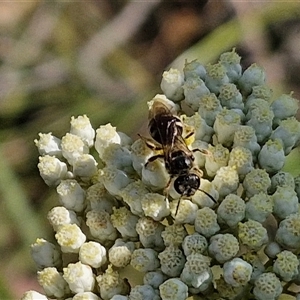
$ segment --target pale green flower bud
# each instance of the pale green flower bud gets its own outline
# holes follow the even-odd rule
[[[279,121],[279,125],[272,133],[270,138],[273,139],[277,138],[281,140],[285,153],[287,156],[290,152],[298,142],[300,137],[300,123],[295,117],[291,117],[285,120]]]
[[[92,241],[90,241],[85,243],[80,247],[79,254],[79,259],[82,263],[90,266],[94,268],[98,268],[105,264],[107,260],[106,257],[106,249],[99,243]]]
[[[63,158],[64,156],[70,164],[73,165],[73,164],[77,158],[84,154],[88,154],[89,152],[89,148],[87,144],[78,136],[70,133],[66,133],[66,135],[62,137],[61,144]]]
[[[291,173],[281,171],[272,176],[271,181],[270,193],[274,193],[278,186],[284,187],[282,186],[288,186],[294,189],[295,189],[295,183],[294,178]]]
[[[225,166],[227,167],[222,167],[217,171],[216,175],[213,180],[212,183],[217,191],[219,192],[219,198],[222,199],[227,195],[231,193],[235,193],[239,185],[239,179],[238,174],[235,168],[236,167]]]
[[[300,246],[300,234],[299,236],[300,228],[300,215],[299,213],[295,213],[288,216],[283,220],[280,222],[279,227],[276,233],[275,240],[282,246],[289,250],[298,249]]]
[[[198,210],[196,215],[195,224],[195,231],[205,236],[205,237],[209,237],[213,235],[220,230],[220,226],[217,222],[217,215],[211,208],[205,207],[203,208]]]
[[[144,247],[147,248],[151,248],[155,249],[160,250],[164,249],[165,245],[162,237],[162,233],[165,228],[165,226],[159,222],[153,220],[153,219],[146,217],[140,217],[136,226],[136,230],[139,236],[139,240]]]
[[[266,76],[265,71],[259,66],[255,63],[254,63],[246,69],[243,73],[238,82],[238,83],[243,95],[246,95],[250,94],[254,86],[262,85],[265,84],[265,80]]]
[[[220,88],[223,84],[229,83],[229,79],[227,75],[226,68],[221,62],[219,62],[215,64],[211,64],[209,63],[206,67],[206,71],[207,71],[205,79],[205,83],[212,93],[219,94]]]
[[[251,151],[248,149],[243,147],[237,146],[232,149],[230,153],[229,158],[228,166],[230,166],[235,167],[235,168],[238,173],[240,178],[243,179],[247,173],[248,174],[254,168],[253,164],[253,160]]]
[[[196,213],[198,209],[198,205],[187,199],[179,199],[171,202],[170,206],[171,212],[172,217],[174,218],[177,224],[193,224],[194,222]],[[175,215],[177,208],[178,204],[179,205],[178,210],[176,215]],[[177,203],[180,202],[179,204]]]
[[[116,240],[118,234],[116,229],[113,225],[109,213],[108,213],[104,211],[89,211],[86,215],[86,224],[89,228],[89,230],[92,236],[102,244],[105,246],[108,244],[110,244]]]
[[[70,133],[78,136],[90,147],[92,147],[94,143],[95,131],[92,127],[89,118],[85,115],[81,116],[78,116],[76,119],[73,115],[71,118],[71,124]]]
[[[62,156],[61,144],[61,140],[58,138],[52,135],[51,131],[50,133],[45,134],[43,133],[39,133],[39,140],[35,139],[34,142],[36,146],[38,149],[40,155],[46,155],[55,156],[59,158],[63,157]]]
[[[169,203],[165,196],[155,193],[147,193],[140,199],[143,211],[145,215],[146,216],[150,217],[156,221],[161,221],[162,219],[170,214]]]
[[[103,210],[111,214],[112,212],[112,208],[117,206],[117,201],[113,196],[109,194],[104,185],[103,182],[97,182],[89,187],[86,191],[86,198],[88,209],[88,210],[92,210],[101,211]]]
[[[246,211],[245,211],[247,219],[251,219],[256,221],[260,223],[263,223],[273,211],[273,202],[271,196],[270,196],[263,192],[253,195],[246,203]]]
[[[107,167],[108,166],[113,167],[126,172],[130,174],[133,173],[132,160],[131,154],[129,150],[125,147],[124,147],[119,144],[114,144],[114,143],[109,145],[104,149],[103,149],[101,158]]]
[[[246,123],[246,125],[251,126],[253,127],[256,133],[257,138],[258,142],[262,142],[268,138],[271,134],[272,130],[272,124],[274,115],[272,111],[271,111],[269,107],[259,106],[257,107],[251,111],[251,117]]]
[[[216,299],[237,299],[242,298],[244,293],[245,287],[242,286],[234,287],[231,285],[230,285],[225,281],[223,276],[218,279],[215,280],[216,288],[217,292],[215,295]]]
[[[171,245],[166,247],[163,251],[158,254],[158,259],[159,257],[161,271],[165,274],[170,277],[178,277],[182,271],[183,268],[186,260],[184,255],[181,250],[177,247],[171,244]]]
[[[185,61],[185,64],[183,70],[185,78],[186,79],[188,79],[190,77],[200,77],[201,79],[205,79],[206,74],[206,70],[204,66],[198,61],[196,60],[192,60],[191,62]]]
[[[121,239],[117,239],[112,247],[109,249],[108,254],[109,262],[114,266],[119,268],[123,268],[128,265],[130,264],[132,254],[135,249],[135,246],[133,242],[125,242]]]
[[[295,182],[295,190],[299,199],[300,199],[300,175],[296,176],[294,180]]]
[[[143,208],[142,210],[141,198],[150,191],[145,187],[145,185],[142,181],[138,180],[137,180],[130,183],[124,188],[120,191],[120,195],[125,203],[129,206],[132,213],[140,216],[144,215]]]
[[[167,280],[159,287],[160,293],[162,300],[175,300],[173,299],[180,300],[186,300],[188,296],[188,287],[180,280],[176,278],[171,278]]]
[[[262,274],[255,280],[254,285],[253,293],[255,297],[255,299],[260,300],[278,299],[276,298],[281,294],[283,289],[280,281],[276,276],[274,273],[268,272],[269,273],[264,273]]]
[[[111,195],[116,196],[120,196],[120,193],[122,189],[128,185],[128,184],[133,181],[129,177],[124,171],[116,169],[115,167],[106,167],[102,169],[103,174],[102,172],[103,183],[105,187]]]
[[[287,282],[288,282],[294,279],[299,273],[298,266],[299,268],[299,261],[296,255],[291,252],[287,250],[285,250],[277,254],[277,258],[274,263],[273,267],[273,271],[283,280]]]
[[[85,241],[86,241],[86,237],[84,233],[81,231],[80,227],[75,224],[64,224],[59,227],[57,232],[55,235],[55,237],[58,243],[61,247],[61,251],[64,253],[78,253],[80,248]]]
[[[209,254],[216,259],[219,263],[223,263],[231,259],[238,253],[239,249],[239,243],[235,236],[231,235],[233,234],[217,234],[211,237],[210,242],[208,249]]]
[[[285,156],[282,144],[281,144],[280,140],[276,139],[274,140],[269,139],[264,145],[259,153],[258,158],[258,162],[261,168],[266,170],[268,173],[273,174],[281,170],[285,163]]]
[[[111,215],[111,220],[112,224],[120,233],[123,239],[133,239],[137,238],[138,235],[136,231],[136,225],[139,219],[136,215],[132,214],[132,212],[125,207],[121,207],[119,208],[113,207],[113,212]]]
[[[272,89],[265,84],[261,85],[253,86],[252,91],[252,93],[247,97],[246,102],[250,101],[253,99],[255,99],[260,98],[265,100],[269,102],[270,102],[273,93]]]
[[[41,270],[46,267],[60,267],[62,263],[61,254],[61,253],[58,248],[58,247],[53,244],[42,238],[37,238],[35,242],[31,246],[31,256],[36,264],[38,270]]]
[[[256,160],[258,154],[260,150],[260,146],[257,142],[257,138],[255,132],[255,130],[250,126],[245,126],[243,125],[238,127],[234,135],[233,146],[234,147],[242,147],[246,148],[251,151],[254,163]]]
[[[198,111],[199,115],[202,117],[209,126],[213,126],[214,123],[217,115],[222,109],[222,107],[219,100],[218,99],[215,94],[211,93],[201,97],[199,100],[200,101],[200,105]]]
[[[98,275],[96,278],[97,284],[98,282],[98,287],[100,291],[100,295],[103,300],[110,300],[112,299],[114,295],[125,295],[129,293],[129,287],[127,282],[126,279],[121,278],[120,274],[115,270],[113,270],[112,266],[110,265],[109,264],[106,270],[102,275]]]
[[[274,194],[271,196],[274,204],[273,212],[275,216],[276,216],[280,219],[283,219],[290,215],[298,212],[299,210],[299,201],[296,193],[292,187],[288,186],[284,186],[282,187],[278,186]]]
[[[52,226],[55,232],[59,229],[60,226],[67,224],[75,224],[79,226],[80,228],[81,223],[75,212],[71,210],[69,210],[62,206],[58,206],[53,208],[48,212],[47,218],[49,222]]]
[[[68,175],[67,165],[63,162],[61,162],[58,158],[48,155],[44,155],[46,156],[40,156],[39,159],[38,167],[40,174],[40,175],[44,181],[48,186],[56,186],[60,183],[62,179],[66,179]]]
[[[148,248],[141,248],[133,251],[130,264],[134,269],[140,272],[145,272],[152,271],[156,269],[160,266],[160,263],[158,258],[158,254],[155,250]]]
[[[91,292],[81,292],[83,293],[78,293],[71,299],[74,300],[100,300],[102,299],[95,294]]]
[[[234,194],[228,194],[224,199],[219,206],[217,210],[218,221],[221,223],[228,225],[230,227],[235,227],[238,223],[244,219],[245,215],[245,211],[246,205],[243,199],[242,199],[238,196]]]
[[[244,109],[244,105],[243,98],[241,94],[235,84],[231,83],[229,83],[221,86],[220,91],[220,93],[218,97],[223,107],[225,107],[229,109],[238,109],[242,110]]]
[[[187,256],[191,254],[192,253],[198,253],[202,254],[207,250],[208,244],[208,243],[205,237],[196,232],[194,233],[186,236],[182,244],[182,248],[184,252],[185,256]]]
[[[151,271],[146,273],[143,279],[143,281],[145,285],[149,285],[153,287],[154,289],[158,289],[159,287],[168,277],[159,270],[155,271]]]
[[[271,107],[269,102],[263,99],[259,98],[253,98],[246,101],[245,104],[246,120],[250,120],[252,116],[253,111],[256,109],[260,109],[260,111],[265,111],[269,110],[272,111]]]
[[[233,142],[234,135],[238,127],[240,126],[241,122],[241,118],[239,114],[232,110],[229,110],[225,108],[222,111],[217,114],[216,119],[213,126],[218,143],[220,143],[225,146],[231,146]]]
[[[271,181],[268,174],[265,170],[259,169],[253,169],[251,172],[246,175],[243,184],[244,189],[248,198],[252,197],[252,196],[261,192],[267,193],[268,189],[270,188],[271,182]]]
[[[268,244],[264,249],[265,254],[270,258],[276,258],[277,254],[281,252],[282,250],[280,245],[276,242],[271,242],[269,243]]]
[[[227,166],[229,158],[229,150],[221,144],[216,144],[218,145],[214,146],[209,145],[208,149],[209,153],[210,154],[206,156],[205,165],[205,169],[208,175],[208,176],[212,177],[216,175],[217,171],[222,167],[223,167]]]
[[[208,88],[205,84],[203,80],[199,77],[193,76],[189,76],[185,81],[183,85],[184,94],[185,98],[184,102],[189,106],[191,107],[193,111],[198,111],[200,104],[200,99],[202,96],[210,94],[210,90]]]
[[[178,101],[182,100],[184,97],[183,92],[183,88],[182,86],[184,82],[184,76],[179,70],[171,68],[169,71],[164,71],[162,76],[162,80],[160,86],[163,92],[166,96],[166,97],[175,102]]]
[[[194,131],[195,141],[194,143],[198,141],[199,140],[203,142],[209,142],[214,132],[212,127],[208,126],[205,121],[199,114],[197,111],[196,113],[189,117],[185,116],[186,115],[181,116],[182,121],[186,124],[193,127]],[[193,143],[193,149],[197,148]]]
[[[167,226],[161,234],[162,237],[164,242],[165,246],[171,246],[169,245],[179,246],[181,245],[184,239],[187,235],[187,232],[184,226],[180,224],[173,224],[168,226]]]
[[[76,212],[82,212],[86,205],[85,202],[85,192],[81,187],[77,181],[73,179],[68,179],[66,180],[62,180],[56,189],[59,197],[60,203],[65,207],[70,210],[72,210]]]
[[[40,293],[39,293],[35,291],[30,290],[30,291],[25,292],[22,297],[21,300],[48,300],[48,298]]]
[[[241,243],[247,247],[252,250],[258,250],[264,245],[268,242],[268,237],[267,230],[258,222],[253,220],[249,220],[243,223],[239,223],[238,230],[238,237]]]
[[[274,125],[278,125],[280,120],[286,119],[295,115],[299,107],[299,105],[298,100],[292,97],[293,93],[292,91],[289,95],[287,94],[283,94],[278,98],[272,102],[271,107],[274,113]]]
[[[250,264],[251,264],[253,270],[252,271],[251,279],[250,281],[252,285],[256,279],[263,273],[264,273],[266,268],[265,267],[264,263],[265,263],[255,252],[251,251],[252,252],[247,252],[243,255],[243,259],[249,263]]]
[[[158,291],[155,291],[152,286],[148,285],[137,285],[133,287],[130,292],[129,297],[130,300],[160,300],[159,294]]]
[[[212,272],[210,268],[210,258],[199,253],[193,253],[187,256],[187,260],[181,273],[180,278],[184,283],[188,285],[194,294],[203,291],[207,290],[210,286],[212,284],[213,276]]]
[[[38,282],[43,288],[47,296],[53,298],[53,297],[57,298],[61,298],[70,291],[68,284],[63,277],[58,271],[55,267],[47,267],[42,270],[37,272],[37,278]]]
[[[230,82],[236,82],[241,77],[242,71],[242,67],[240,63],[241,59],[241,58],[236,52],[234,47],[232,50],[233,51],[222,53],[220,56],[219,60],[222,65],[226,68],[226,72]]]
[[[234,287],[243,286],[247,284],[250,281],[252,272],[252,266],[241,258],[235,258],[230,261],[226,262],[223,267],[224,275],[224,280],[229,284]]]
[[[79,177],[84,181],[89,181],[97,172],[97,166],[98,164],[92,155],[88,154],[84,154],[80,156],[73,162],[73,172],[74,176],[78,176]]]

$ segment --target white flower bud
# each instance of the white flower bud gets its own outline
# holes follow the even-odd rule
[[[86,236],[76,224],[64,224],[59,227],[57,232],[55,235],[55,237],[58,243],[61,247],[61,251],[65,253],[78,253],[80,248],[85,241],[86,240]]]
[[[90,266],[94,268],[98,268],[105,264],[107,260],[106,257],[106,249],[99,243],[92,241],[84,243],[80,248],[79,253],[79,259],[82,263]]]
[[[132,181],[127,174],[123,171],[119,170],[114,167],[106,167],[102,169],[103,173],[102,172],[103,183],[108,192],[114,196],[120,196],[121,192],[121,190],[125,187]]]
[[[107,212],[103,211],[89,211],[86,215],[86,224],[89,228],[91,235],[96,239],[100,241],[105,247],[107,243],[109,244],[114,241],[117,237],[117,231],[114,227],[112,223],[110,215]]]
[[[81,292],[83,293],[78,293],[71,299],[74,300],[100,300],[102,299],[95,294],[91,292]]]
[[[97,172],[97,166],[98,164],[92,155],[88,154],[84,154],[80,156],[73,162],[73,172],[74,176],[79,176],[82,180],[86,181],[90,180]]]
[[[199,99],[200,105],[198,111],[199,114],[205,121],[209,126],[213,126],[214,123],[217,115],[222,109],[222,107],[219,100],[218,99],[215,94],[211,93],[210,94],[204,95]]]
[[[95,149],[96,149],[101,159],[105,149],[110,145],[113,144],[119,144],[121,143],[121,139],[116,130],[116,127],[112,127],[110,123],[108,123],[108,124],[100,126],[96,131]]]
[[[61,254],[58,248],[53,244],[41,238],[37,238],[34,244],[31,245],[31,256],[35,262],[38,269],[40,270],[46,267],[58,267],[60,266],[62,262],[61,258]]]
[[[47,267],[42,270],[37,272],[37,278],[39,283],[43,288],[45,292],[48,297],[62,298],[63,297],[67,294],[69,293],[69,288],[67,283],[64,279],[62,275],[58,272],[56,268],[52,267]]]
[[[228,166],[227,165],[229,158],[229,150],[221,144],[217,144],[215,147],[210,145],[208,146],[209,155],[206,156],[205,165],[205,169],[208,175],[208,176],[212,177],[216,175],[217,171],[222,167]]]
[[[158,289],[161,284],[166,280],[167,276],[164,274],[159,270],[155,271],[151,271],[146,273],[143,279],[143,281],[145,285],[149,285],[153,287],[154,289]]]
[[[94,275],[91,267],[80,262],[76,262],[78,263],[70,263],[67,267],[63,268],[63,273],[64,271],[63,277],[67,282],[70,288],[73,293],[77,293],[88,292],[93,291],[95,284],[95,277]]]
[[[188,286],[185,284],[180,280],[176,278],[171,278],[167,280],[159,287],[160,293],[162,300],[175,300],[173,299],[180,300],[186,300],[188,296]]]
[[[158,291],[155,291],[152,286],[148,285],[135,285],[131,290],[129,295],[129,299],[134,300],[159,300],[161,299],[159,295]]]
[[[114,266],[119,268],[123,268],[130,264],[132,254],[135,249],[135,246],[133,242],[125,242],[121,239],[117,239],[114,244],[109,250],[108,252],[109,262]]]
[[[71,120],[70,125],[71,123],[70,133],[78,136],[90,147],[92,147],[94,143],[95,131],[92,127],[89,118],[85,115],[81,116],[79,116],[76,118],[72,115]]]
[[[59,196],[60,203],[68,209],[72,210],[76,212],[81,212],[85,207],[85,192],[81,187],[77,181],[73,179],[69,179],[67,180],[62,180],[60,184],[59,184],[57,188],[57,192]]]
[[[39,133],[39,140],[35,139],[34,142],[37,147],[40,154],[41,155],[49,155],[59,157],[63,156],[62,155],[61,144],[61,140],[58,138],[52,135],[51,131],[50,133],[45,134],[43,133]]]
[[[248,263],[240,258],[235,258],[225,263],[223,268],[224,272],[224,280],[233,287],[244,286],[250,281],[252,272],[252,266]]]
[[[155,250],[148,248],[143,249],[141,248],[142,249],[137,249],[133,251],[131,258],[131,262],[130,263],[133,268],[140,272],[145,272],[152,271],[158,268],[160,265],[158,258],[158,254]]]
[[[156,221],[160,221],[165,217],[170,214],[169,203],[165,196],[155,193],[148,193],[143,196],[141,200],[142,208],[144,212],[145,216],[149,216],[150,217]]]
[[[63,137],[61,142],[62,152],[63,155],[71,165],[73,164],[75,160],[83,154],[88,154],[89,152],[89,148],[87,144],[78,136],[70,133],[65,133],[67,134]]]
[[[81,225],[81,223],[78,218],[75,212],[71,210],[69,210],[62,206],[58,206],[53,208],[48,212],[47,218],[49,222],[52,226],[54,230],[55,231],[59,230],[58,229],[61,225],[70,224],[75,224],[79,226]]]
[[[111,300],[114,296],[119,294],[124,295],[129,294],[129,288],[128,284],[124,278],[123,280],[118,272],[118,271],[113,270],[112,266],[110,265],[109,264],[106,270],[102,275],[98,275],[96,278],[100,292],[100,295],[103,300]]]
[[[195,231],[205,236],[205,237],[209,237],[213,235],[220,230],[220,228],[217,222],[217,214],[211,209],[207,207],[198,210],[196,214],[195,225]]]
[[[185,78],[186,79],[190,77],[199,77],[202,79],[204,79],[206,74],[206,70],[204,66],[200,62],[196,60],[193,60],[190,62],[189,63],[186,59],[185,64],[183,70]]]
[[[166,96],[168,98],[174,101],[174,102],[182,100],[184,98],[183,94],[183,90],[182,86],[184,82],[184,77],[182,73],[179,70],[171,68],[169,71],[164,71],[162,76],[162,80],[160,86],[163,92]]]
[[[46,155],[44,156],[40,156],[39,159],[38,167],[39,169],[40,175],[48,186],[57,186],[60,182],[61,180],[66,178],[68,170],[67,169],[67,165],[63,162],[62,162],[57,158],[52,156]]]
[[[21,300],[47,300],[49,299],[45,296],[35,291],[30,290],[30,291],[25,292],[22,297]]]
[[[212,93],[219,94],[220,88],[223,85],[229,83],[229,79],[227,75],[225,66],[220,62],[213,64],[209,63],[206,67],[206,71],[207,71],[205,79],[206,86],[209,88]]]

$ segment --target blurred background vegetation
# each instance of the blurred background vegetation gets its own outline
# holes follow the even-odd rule
[[[230,50],[235,47],[241,56],[244,69],[254,61],[266,69],[268,83],[276,95],[294,90],[294,98],[300,99],[300,1],[171,1],[120,1],[102,0],[88,1],[14,1],[0,2],[0,217],[0,248],[1,262],[0,285],[0,299],[18,299],[26,290],[33,289],[41,291],[36,282],[35,267],[30,257],[29,245],[38,237],[53,238],[51,229],[46,220],[47,211],[58,203],[54,190],[48,188],[39,176],[37,168],[38,154],[33,142],[40,132],[50,132],[61,138],[69,129],[70,116],[89,115],[94,128],[109,122],[135,139],[138,132],[142,133],[147,125],[147,102],[160,90],[161,73],[171,66],[182,69],[185,60],[199,59],[203,63],[214,62],[222,52]],[[299,174],[299,159],[287,165],[293,165],[293,175]]]

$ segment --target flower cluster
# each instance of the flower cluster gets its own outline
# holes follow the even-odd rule
[[[295,117],[299,102],[290,94],[273,97],[271,89],[266,85],[264,70],[255,63],[242,72],[239,55],[234,50],[222,54],[217,63],[204,66],[197,61],[186,62],[183,72],[174,69],[164,72],[161,84],[163,94],[157,95],[148,103],[150,110],[154,100],[164,102],[172,114],[180,116],[183,126],[182,137],[195,160],[196,167],[203,172],[200,189],[189,197],[182,197],[174,187],[176,176],[170,178],[163,157],[163,148],[149,145],[150,137],[141,137],[133,141],[126,134],[119,132],[110,124],[100,126],[95,132],[87,116],[72,117],[70,131],[60,139],[50,133],[40,134],[35,142],[40,154],[38,167],[41,175],[47,185],[56,188],[60,204],[49,211],[48,218],[54,232],[55,244],[39,237],[31,247],[31,252],[38,270],[38,282],[44,288],[45,296],[33,291],[26,292],[22,300],[35,299],[150,300],[183,300],[194,295],[199,295],[206,299],[275,299],[284,293],[300,297],[289,287],[300,283],[300,268],[298,255],[300,248],[300,215],[299,211],[300,177],[294,178],[288,173],[282,171],[286,157],[300,140],[300,124]]]

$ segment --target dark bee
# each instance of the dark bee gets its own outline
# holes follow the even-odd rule
[[[147,161],[153,161],[159,158],[163,158],[167,172],[170,176],[170,179],[166,187],[167,190],[173,178],[177,178],[174,181],[174,189],[181,197],[185,196],[189,197],[193,196],[200,186],[200,179],[203,174],[201,170],[195,166],[195,158],[193,152],[188,147],[186,141],[194,137],[194,132],[191,131],[183,138],[184,126],[180,118],[171,112],[171,108],[167,107],[162,101],[154,100],[149,112],[149,131],[151,136],[161,147],[161,149],[153,147],[146,142],[148,146],[157,150],[162,150],[162,154],[155,155]],[[201,190],[215,202],[216,202],[214,198],[203,190]],[[176,216],[180,203],[180,198],[175,213]],[[197,148],[195,151],[205,152]]]

